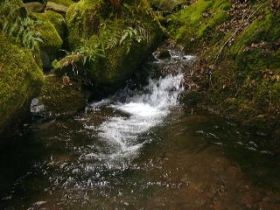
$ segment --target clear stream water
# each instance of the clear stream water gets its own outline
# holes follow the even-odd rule
[[[265,209],[269,210],[280,209],[280,196],[279,157],[261,145],[267,139],[246,134],[237,126],[214,115],[198,110],[190,114],[179,104],[178,99],[183,89],[184,74],[181,68],[188,65],[193,57],[173,54],[171,58],[164,60],[158,60],[154,63],[160,68],[165,68],[167,64],[177,70],[158,78],[149,79],[146,86],[133,91],[127,88],[111,97],[89,104],[84,111],[67,119],[61,118],[46,122],[35,122],[12,146],[1,153],[0,158],[1,169],[0,176],[0,209],[57,210],[130,209],[183,209],[187,210],[198,209],[204,210],[209,209]]]

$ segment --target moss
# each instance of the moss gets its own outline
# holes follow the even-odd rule
[[[37,31],[41,33],[41,37],[43,41],[40,45],[40,48],[50,54],[55,54],[58,50],[62,48],[63,41],[62,40],[53,24],[51,22],[45,14],[37,13],[33,13],[32,16],[33,17],[37,19],[42,21],[43,22],[36,27]]]
[[[105,57],[98,56],[87,63],[89,77],[102,91],[106,92],[114,90],[119,87],[136,71],[140,64],[144,61],[160,42],[162,34],[161,28],[149,8],[146,0],[136,1],[124,1],[127,5],[116,10],[109,4],[99,1],[83,0],[73,5],[69,9],[66,16],[69,32],[69,42],[71,50],[76,48],[85,46],[94,49],[104,45]],[[112,43],[112,38],[121,39],[120,34],[129,26],[136,27],[140,25],[148,36],[147,40],[143,40],[139,42],[128,36],[124,44]]]
[[[186,0],[151,0],[151,4],[158,9],[162,10],[161,11],[167,12],[171,12],[177,7],[175,6],[180,6],[182,4],[186,2]]]
[[[236,59],[240,67],[245,68],[255,69],[276,68],[279,66],[279,55],[275,54],[274,44],[280,37],[280,29],[278,26],[280,23],[280,16],[268,12],[263,18],[257,19],[251,23],[247,29],[241,34],[236,38],[234,44],[231,49],[232,54]]]
[[[57,32],[62,40],[65,40],[67,36],[67,30],[65,18],[60,14],[57,13],[50,10],[48,10],[41,14],[42,19],[50,21],[50,22],[55,28]]]
[[[50,76],[45,77],[45,83],[42,89],[42,91],[38,99],[44,104],[46,108],[46,112],[54,117],[60,116],[60,117],[64,116],[72,115],[76,113],[83,108],[84,108],[86,100],[85,99],[81,85],[74,80],[73,81],[70,77],[67,83],[63,81],[63,77],[52,75],[48,75]],[[52,116],[47,116],[50,117]]]
[[[96,1],[90,0],[82,0],[70,6],[66,14],[66,19],[69,33],[68,40],[71,48],[74,49],[81,45],[82,44],[84,40],[89,39],[92,34],[97,33],[100,22],[106,18],[104,12],[107,9],[102,5],[104,4],[103,0]]]
[[[43,75],[41,70],[33,59],[33,55],[31,51],[24,49],[15,43],[15,41],[9,37],[5,35],[0,33],[0,45],[1,47],[0,56],[0,113],[1,117],[0,122],[0,133],[2,133],[8,126],[17,121],[22,117],[22,114],[27,113],[31,99],[39,94],[43,81]]]
[[[197,2],[182,10],[174,14],[169,17],[172,21],[168,27],[171,32],[171,37],[181,43],[189,50],[193,50],[193,48],[200,44],[204,42],[214,42],[218,41],[220,37],[218,33],[214,35],[212,33],[216,26],[224,22],[230,18],[227,12],[229,10],[231,3],[227,0],[218,0],[214,1],[202,0],[198,0]]]

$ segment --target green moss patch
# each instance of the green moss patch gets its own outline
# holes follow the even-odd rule
[[[197,2],[174,14],[170,16],[171,20],[170,26],[168,27],[171,32],[171,36],[177,41],[181,43],[185,46],[187,50],[191,50],[199,44],[212,41],[213,42],[218,41],[219,35],[213,35],[211,32],[216,26],[224,22],[230,18],[227,12],[229,10],[231,3],[227,0],[210,1],[206,0],[198,0]]]
[[[48,20],[49,16],[43,13],[33,13],[32,16],[38,20],[41,20],[42,22],[36,26],[37,31],[40,32],[41,36],[41,38],[43,41],[44,42],[40,43],[40,48],[45,51],[49,54],[51,55],[55,55],[58,50],[62,48],[63,41],[55,27],[49,19]]]
[[[1,117],[0,122],[0,133],[6,128],[4,127],[19,120],[24,113],[27,113],[31,99],[39,94],[43,81],[43,73],[34,60],[32,52],[23,48],[16,44],[14,44],[14,40],[9,37],[5,35],[0,33],[0,44],[1,48],[0,55],[0,113]]]
[[[61,76],[50,75],[45,77],[45,83],[42,89],[42,91],[38,99],[45,105],[46,109],[45,111],[50,115],[52,115],[47,117],[56,117],[58,116],[63,117],[75,114],[80,110],[85,107],[85,102],[86,102],[83,91],[81,85],[74,80],[67,76]]]
[[[168,28],[172,37],[185,46],[187,52],[197,54],[199,58],[194,68],[194,82],[199,85],[199,90],[206,91],[205,98],[199,103],[227,118],[238,122],[255,132],[263,134],[268,134],[280,128],[280,98],[279,94],[280,74],[280,52],[279,48],[280,44],[280,16],[279,11],[272,11],[270,2],[266,1],[256,1],[243,4],[222,0],[209,1],[203,0],[199,0],[188,7],[170,16],[171,22]],[[189,97],[187,101],[193,101]]]

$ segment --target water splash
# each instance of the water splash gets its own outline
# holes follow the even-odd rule
[[[86,128],[90,130],[95,130],[103,143],[106,149],[104,149],[98,153],[92,154],[96,159],[105,163],[109,168],[122,167],[133,160],[138,154],[143,145],[149,142],[149,139],[139,140],[139,136],[144,133],[149,131],[153,127],[161,124],[164,118],[168,115],[170,108],[177,105],[179,94],[184,90],[183,83],[184,75],[180,73],[174,76],[170,75],[163,78],[155,79],[150,79],[148,85],[142,90],[134,93],[131,97],[126,98],[126,101],[122,103],[118,101],[116,101],[111,104],[104,103],[115,112],[119,112],[119,115],[112,117],[97,126],[86,125]],[[98,102],[90,105],[90,107],[94,107],[94,110],[100,110],[99,106],[105,105],[103,103]]]

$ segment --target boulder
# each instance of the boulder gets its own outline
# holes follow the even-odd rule
[[[55,59],[59,53],[59,50],[61,50],[63,45],[63,41],[60,35],[64,36],[66,32],[64,31],[66,31],[63,27],[63,23],[64,19],[59,17],[55,16],[60,14],[58,14],[51,12],[46,13],[48,14],[42,13],[34,13],[30,14],[31,17],[37,20],[41,21],[41,23],[37,25],[36,24],[36,29],[40,34],[40,38],[41,38],[43,42],[38,44],[40,48],[41,52],[41,56],[42,60],[44,66],[47,67],[51,64],[48,64]],[[56,30],[56,26],[57,28],[59,30]],[[58,20],[60,19],[61,21]],[[58,21],[53,21],[56,20]]]
[[[62,76],[62,77],[50,74],[50,75],[45,76],[45,82],[42,88],[41,94],[36,98],[33,99],[30,108],[33,117],[42,120],[50,120],[59,117],[63,117],[72,116],[80,110],[85,107],[86,101],[82,88],[81,84],[66,75]]]
[[[163,33],[160,26],[146,0],[137,1],[138,7],[135,6],[136,1],[123,1],[121,6],[117,9],[106,1],[100,0],[96,1],[90,0],[81,0],[78,3],[71,5],[67,12],[66,17],[69,35],[68,39],[70,48],[74,51],[84,54],[94,50],[94,54],[86,55],[90,59],[86,59],[87,75],[95,85],[99,92],[108,93],[114,91],[118,88],[139,69],[139,67],[150,55],[160,43]],[[136,36],[137,32],[139,36]]]
[[[2,33],[0,33],[0,44],[1,48],[0,55],[0,125],[0,135],[7,135],[11,136],[14,135],[14,130],[22,121],[26,117],[29,112],[29,107],[31,99],[39,95],[41,87],[43,83],[43,75],[42,71],[37,64],[34,59],[34,55],[30,50],[26,49],[15,43],[14,39]],[[4,138],[0,137],[0,143],[1,144],[5,142],[1,142]]]

